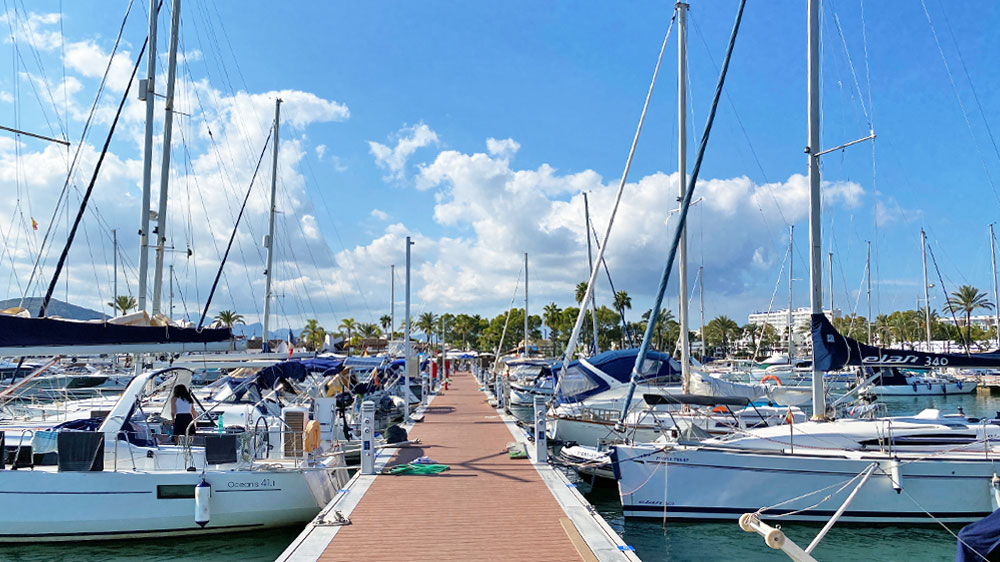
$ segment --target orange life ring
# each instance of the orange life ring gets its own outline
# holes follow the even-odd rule
[[[724,405],[718,405],[714,407],[713,407],[711,411],[715,413],[728,413],[729,411],[728,407]]]
[[[776,376],[774,375],[767,375],[763,377],[762,376],[761,382],[763,383],[769,381],[773,381],[777,384],[775,385],[781,386],[782,384],[781,380]]]

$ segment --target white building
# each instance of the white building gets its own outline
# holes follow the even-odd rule
[[[811,347],[811,309],[807,307],[800,307],[792,311],[792,335],[795,346],[799,348]],[[748,323],[758,325],[769,324],[777,331],[783,343],[787,346],[788,321],[789,315],[787,309],[768,312],[753,312],[748,315]],[[842,317],[842,312],[839,308],[832,311],[826,310],[822,311],[830,321]]]

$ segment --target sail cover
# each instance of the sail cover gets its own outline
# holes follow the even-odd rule
[[[811,320],[814,361],[818,369],[822,371],[838,370],[846,366],[894,366],[918,369],[927,369],[943,367],[976,368],[991,368],[1000,367],[1000,352],[965,354],[953,353],[933,353],[911,350],[889,349],[868,345],[842,335],[834,327],[824,314],[813,314]]]
[[[226,342],[232,337],[230,328],[209,329],[183,328],[172,326],[164,326],[160,327],[119,325],[100,322],[87,322],[48,318],[27,318],[0,314],[0,348],[67,346],[84,346],[138,344],[202,344],[218,342]]]

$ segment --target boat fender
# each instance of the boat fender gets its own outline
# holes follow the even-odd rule
[[[200,527],[204,528],[208,523],[210,519],[211,485],[203,478],[200,483],[195,486],[195,521]]]
[[[927,385],[928,390],[932,390],[932,383],[928,382]]]
[[[947,389],[946,384],[942,383],[941,388],[942,386],[942,393],[946,395],[947,393]]]
[[[956,383],[958,390],[962,390],[962,381],[957,381]]]
[[[994,509],[1000,508],[1000,476],[999,478],[995,472],[991,480]]]
[[[917,384],[918,383],[914,382],[912,383],[912,387],[915,393],[917,390]]]
[[[893,489],[895,490],[898,495],[902,491],[901,480],[901,471],[898,458],[891,461],[889,466],[890,470],[890,477]]]

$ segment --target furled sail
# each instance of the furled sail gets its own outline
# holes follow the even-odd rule
[[[144,326],[122,325],[105,322],[78,321],[52,318],[29,318],[0,314],[0,353],[16,355],[19,350],[28,353],[46,353],[83,354],[91,351],[98,352],[104,347],[113,352],[115,346],[122,346],[124,351],[171,349],[184,350],[207,349],[226,349],[232,336],[230,328],[211,328],[201,329],[172,326]]]
[[[1000,367],[1000,352],[967,354],[961,353],[934,353],[912,350],[889,349],[868,345],[847,337],[838,332],[824,314],[813,314],[811,322],[814,360],[819,370],[824,371],[836,370],[848,366],[894,366],[918,369],[927,369],[943,367],[976,368],[985,368]]]

